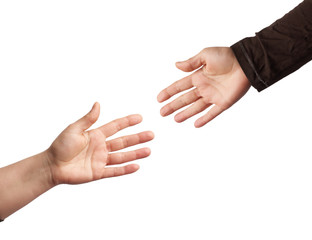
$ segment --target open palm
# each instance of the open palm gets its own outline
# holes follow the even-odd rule
[[[201,127],[230,107],[246,93],[250,87],[250,83],[243,72],[231,49],[226,47],[215,47],[205,49],[195,56],[186,61],[175,64],[181,71],[190,72],[198,69],[190,75],[172,84],[168,87],[160,92],[157,99],[162,102],[179,93],[189,89],[191,90],[177,98],[163,107],[160,112],[162,116],[167,116],[180,109],[191,104],[193,104],[176,115],[175,120],[180,123],[212,106],[209,111],[195,122],[195,127]]]
[[[114,152],[140,143],[149,141],[153,139],[153,133],[149,131],[109,140],[106,139],[119,131],[130,126],[136,125],[142,121],[141,115],[132,115],[115,120],[96,129],[85,131],[96,122],[99,116],[100,110],[99,104],[97,102],[88,114],[76,122],[68,126],[57,138],[52,144],[48,151],[49,155],[49,162],[54,183],[58,184],[62,183],[75,184],[83,183],[104,178],[118,176],[135,172],[140,167],[136,164],[121,166],[108,167],[106,166],[125,163],[131,161],[149,156],[150,152],[150,148],[143,148],[127,152]]]

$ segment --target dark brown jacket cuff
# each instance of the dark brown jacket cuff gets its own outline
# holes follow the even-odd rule
[[[260,91],[270,86],[298,69],[312,59],[312,0],[305,0],[282,18],[273,23],[273,24],[257,33],[255,37],[246,38],[231,46],[234,53],[243,70],[253,87]]]
[[[241,67],[252,86],[258,90],[259,92],[268,87],[268,84],[263,81],[257,71],[257,63],[254,62],[254,58],[251,56],[249,56],[243,44],[244,41],[251,41],[252,43],[253,39],[251,38],[240,41],[232,46],[231,47]],[[254,43],[253,46],[255,47]]]

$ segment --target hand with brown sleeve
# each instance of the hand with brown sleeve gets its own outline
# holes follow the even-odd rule
[[[275,83],[281,79],[295,71],[312,59],[312,0],[305,0],[295,8],[283,17],[259,32],[253,37],[246,38],[236,43],[232,47],[212,48],[206,48],[194,57],[186,61],[175,64],[180,70],[190,72],[196,70],[188,76],[174,83],[160,92],[158,96],[158,101],[161,102],[165,101],[176,94],[189,90],[190,91],[167,104],[161,108],[160,112],[163,117],[169,115],[183,107],[191,105],[174,117],[177,122],[181,122],[201,112],[210,107],[210,110],[195,122],[195,127],[201,127],[230,107],[243,96],[248,90],[250,85],[261,91]]]

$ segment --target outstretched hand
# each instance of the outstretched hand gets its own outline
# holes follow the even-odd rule
[[[95,129],[87,131],[98,119],[100,112],[100,107],[98,103],[95,103],[91,111],[79,120],[69,126],[60,134],[47,151],[49,165],[51,170],[52,181],[56,184],[66,183],[69,184],[77,184],[110,177],[119,176],[132,173],[139,169],[138,164],[131,164],[124,166],[120,166],[106,167],[111,165],[122,164],[131,161],[149,156],[151,151],[148,147],[126,152],[114,152],[122,149],[152,140],[154,136],[152,132],[148,131],[121,137],[111,140],[106,139],[119,131],[130,126],[136,125],[142,121],[141,115],[132,115],[115,120],[107,124]]]
[[[191,90],[172,101],[161,108],[160,112],[162,116],[167,116],[182,108],[191,104],[193,104],[175,116],[175,121],[182,122],[191,117],[201,112],[210,107],[212,108],[204,115],[195,121],[195,127],[202,127],[217,116],[230,107],[246,93],[250,87],[250,84],[231,49],[227,47],[214,47],[203,49],[200,53],[186,61],[176,63],[177,68],[186,72],[197,70],[188,76],[174,83],[160,92],[157,98],[159,102],[163,102],[175,95],[186,90],[191,89]]]

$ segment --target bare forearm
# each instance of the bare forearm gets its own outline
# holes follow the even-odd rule
[[[51,180],[51,176],[50,171],[47,160],[46,151],[39,154],[28,158],[8,166],[0,169],[0,219],[4,219],[36,198],[40,195],[48,190],[54,186]]]
[[[110,177],[120,176],[136,172],[140,167],[136,164],[128,164],[124,166],[118,166],[106,167],[110,165],[116,165],[130,162],[150,155],[150,150],[146,148],[137,149],[132,151],[124,152],[115,152],[125,148],[152,140],[154,137],[153,132],[147,131],[110,140],[105,140],[121,130],[128,127],[136,125],[142,121],[142,117],[137,114],[127,116],[116,120],[92,130],[86,131],[89,128],[97,121],[100,113],[100,107],[98,103],[95,103],[91,111],[83,117],[74,123],[68,126],[57,138],[47,150],[39,154],[6,167],[0,169],[0,219],[4,219],[56,185],[57,184],[79,184]]]

